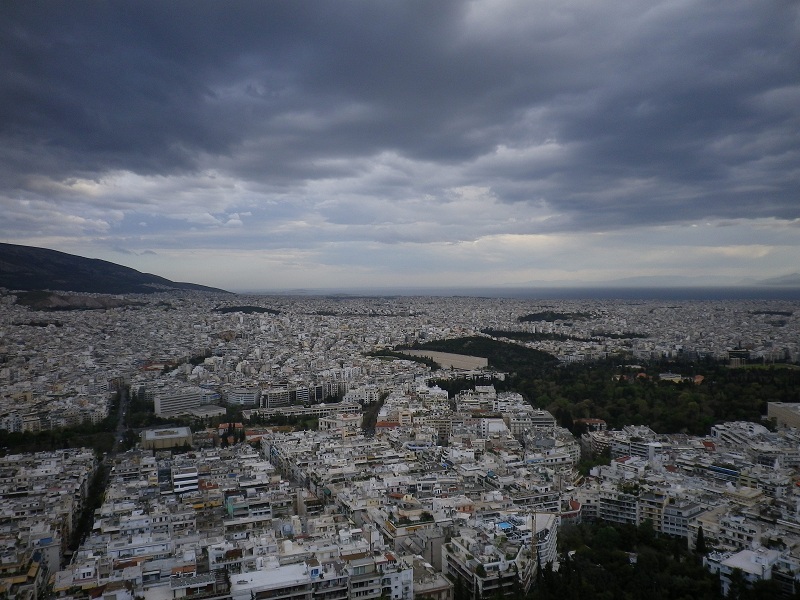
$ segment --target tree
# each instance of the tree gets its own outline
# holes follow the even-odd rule
[[[468,600],[469,596],[469,592],[467,590],[461,577],[456,575],[454,584],[453,599],[456,600]]]
[[[747,600],[759,600],[769,598],[778,598],[782,596],[782,592],[781,587],[777,580],[771,579],[761,579],[753,583],[753,585],[741,596]]]
[[[695,547],[695,552],[698,554],[705,555],[708,551],[705,540],[702,525],[698,529]]]
[[[640,544],[654,547],[656,538],[656,533],[651,519],[645,519],[637,528],[637,542]]]
[[[596,532],[593,541],[594,546],[602,552],[610,552],[619,548],[620,540],[620,535],[617,529],[611,526],[604,526]]]
[[[731,573],[730,578],[730,582],[726,596],[730,600],[742,600],[745,596],[747,589],[747,583],[742,570],[738,568],[734,568]]]

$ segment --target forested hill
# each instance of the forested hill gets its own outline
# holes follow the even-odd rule
[[[0,287],[12,290],[46,290],[97,293],[103,294],[148,293],[176,290],[228,293],[223,290],[191,283],[174,282],[168,279],[102,260],[86,258],[49,249],[0,243]]]

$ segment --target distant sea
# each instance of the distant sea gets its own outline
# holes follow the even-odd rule
[[[250,292],[260,294],[357,297],[426,296],[503,298],[557,300],[622,300],[633,301],[640,300],[671,301],[702,300],[713,301],[736,300],[757,300],[800,301],[800,288],[772,286],[768,287],[719,287],[537,287],[515,288],[509,287],[477,288],[382,288],[360,289],[315,289]]]

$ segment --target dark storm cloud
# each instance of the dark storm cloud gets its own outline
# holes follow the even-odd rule
[[[215,169],[267,192],[301,198],[309,181],[362,178],[374,158],[388,154],[447,172],[447,177],[421,180],[415,168],[365,183],[358,195],[365,203],[372,196],[403,201],[423,195],[445,198],[448,189],[465,185],[489,187],[497,201],[547,207],[553,214],[538,229],[600,229],[707,218],[800,218],[797,194],[800,157],[798,6],[795,2],[724,2],[410,2],[137,2],[3,3],[0,24],[0,172],[8,195],[36,195],[34,180],[99,179],[113,171],[169,176]]]

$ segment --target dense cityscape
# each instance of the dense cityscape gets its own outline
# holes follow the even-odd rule
[[[694,587],[664,597],[715,597],[765,593],[792,596],[800,586],[800,495],[797,491],[800,443],[795,364],[800,360],[797,301],[614,301],[452,297],[250,296],[188,292],[110,297],[82,294],[85,310],[33,310],[8,291],[0,304],[3,566],[0,591],[9,597],[124,600],[182,598],[418,598],[564,597],[568,589],[589,591],[577,565],[593,551],[620,558],[634,579],[653,554],[668,553],[692,572]],[[756,373],[763,394],[750,407],[707,409],[707,389]],[[633,413],[619,413],[592,397],[576,402],[553,382],[593,377],[633,406]],[[658,389],[673,399],[665,412],[686,411],[686,421],[645,421],[659,410]],[[498,357],[496,349],[523,353],[520,364]],[[614,570],[596,557],[585,569]]]
[[[0,584],[0,600],[800,600],[800,134],[800,2],[629,0],[404,0],[400,2],[208,0],[0,1]]]

